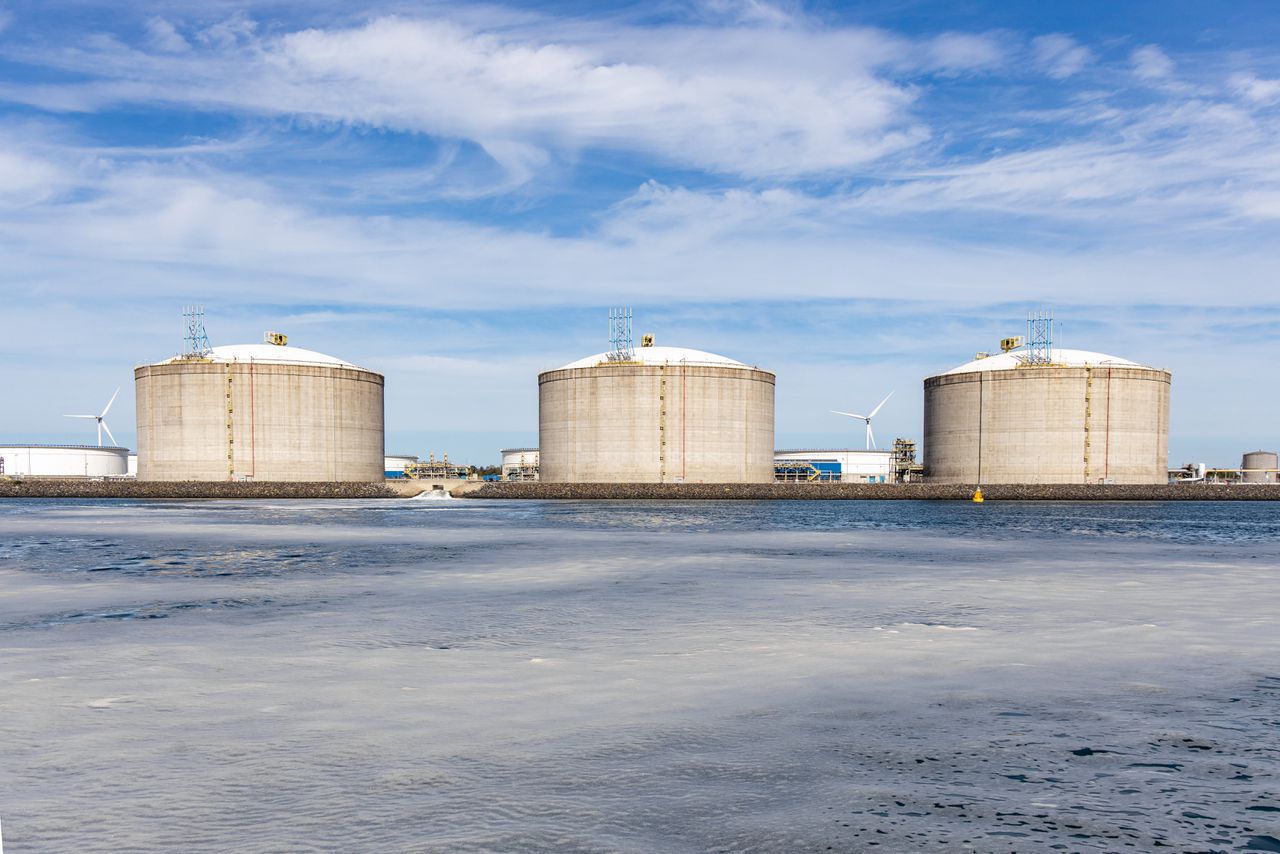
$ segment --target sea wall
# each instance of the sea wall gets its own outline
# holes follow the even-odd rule
[[[153,499],[357,499],[398,497],[396,492],[380,482],[367,483],[353,482],[222,482],[166,481],[47,479],[0,479],[0,498],[78,498]]]
[[[585,500],[638,499],[682,500],[970,500],[974,489],[965,485],[931,484],[780,483],[762,484],[610,484],[487,483],[467,482],[441,484],[456,497],[498,499],[552,499]],[[166,482],[122,480],[44,479],[0,479],[0,498],[236,499],[359,499],[410,497],[433,487],[430,481],[378,483],[324,482]],[[988,501],[1158,501],[1181,500],[1280,500],[1280,484],[1238,485],[1183,484],[1175,485],[1027,485],[1005,484],[984,486],[983,493]]]
[[[967,485],[935,484],[781,483],[757,484],[569,484],[504,482],[486,484],[466,494],[466,498],[596,500],[603,499],[732,500],[970,500],[974,489]],[[1124,485],[1056,485],[1004,484],[982,487],[985,498],[992,501],[1021,501],[1034,500],[1067,501],[1270,500],[1280,500],[1280,485],[1220,485],[1198,484]]]

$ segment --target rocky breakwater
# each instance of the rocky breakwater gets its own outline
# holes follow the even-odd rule
[[[974,488],[966,485],[916,483],[910,484],[802,483],[728,484],[511,483],[487,483],[467,494],[466,498],[593,500],[619,499],[714,500],[971,500]],[[1280,500],[1280,485],[1159,484],[1143,485],[1004,484],[983,486],[984,497],[991,501],[1159,501],[1182,500]]]
[[[400,497],[381,482],[221,482],[107,480],[11,478],[0,480],[0,498],[65,498],[160,499],[359,499]]]

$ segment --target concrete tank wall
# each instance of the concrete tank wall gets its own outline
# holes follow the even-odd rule
[[[1167,481],[1170,373],[1142,367],[1040,367],[946,374],[925,379],[923,463],[927,480],[936,483],[1082,483],[1153,484]]]
[[[353,367],[273,363],[180,361],[139,367],[135,371],[137,410],[138,476],[139,480],[218,480],[368,482],[384,479],[383,376]]]
[[[633,364],[552,370],[539,375],[539,439],[541,480],[551,482],[676,482],[765,483],[773,481],[775,375],[755,368],[667,364]]]
[[[1246,483],[1273,483],[1277,481],[1278,456],[1275,452],[1256,451],[1244,454],[1242,458],[1242,481]]]

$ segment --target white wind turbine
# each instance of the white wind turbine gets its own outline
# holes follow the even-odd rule
[[[840,414],[857,419],[864,420],[866,424],[866,449],[869,450],[875,449],[875,442],[871,424],[872,420],[892,395],[892,391],[866,416],[858,414],[840,411],[831,411],[835,414]]]
[[[104,429],[114,445],[118,444],[105,422],[105,417],[114,402],[120,390],[118,387],[117,389],[100,415],[65,415],[64,417],[95,419],[97,424],[98,447],[102,447],[102,434]]]

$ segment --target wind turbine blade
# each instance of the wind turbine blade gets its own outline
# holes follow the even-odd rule
[[[118,444],[104,420],[99,422],[102,428],[105,429],[108,436],[111,440],[113,446],[119,446]]]
[[[861,420],[866,420],[866,417],[864,416],[852,413],[840,411],[836,411],[832,410],[831,412],[835,414],[839,414],[854,418]]]
[[[99,417],[104,417],[110,409],[120,390],[119,386],[113,394],[111,398]]]
[[[867,450],[871,450],[876,449],[874,435],[870,421],[868,419],[866,428],[867,434]]]
[[[65,415],[63,417],[84,418],[95,419],[99,417],[95,415]]]
[[[880,410],[892,395],[894,393],[891,391],[872,411],[869,418],[874,418],[875,416]]]

